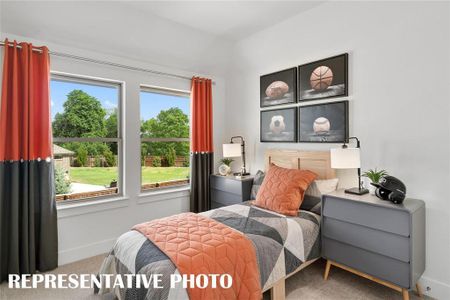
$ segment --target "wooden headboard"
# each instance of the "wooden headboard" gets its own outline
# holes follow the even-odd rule
[[[284,168],[297,169],[303,169],[312,171],[318,174],[318,179],[330,179],[336,177],[335,170],[331,168],[330,159],[330,151],[313,151],[291,150],[267,149],[265,155],[265,169],[268,170],[270,163],[274,163],[276,165]]]

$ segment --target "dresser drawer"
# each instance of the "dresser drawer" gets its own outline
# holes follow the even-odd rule
[[[323,219],[323,236],[351,245],[400,260],[406,263],[410,262],[410,238],[382,231],[337,220],[324,216]]]
[[[223,177],[217,176],[211,176],[210,184],[212,189],[215,189],[234,194],[242,195],[242,185],[241,181]]]
[[[217,202],[215,203],[222,205],[220,206],[224,206],[236,204],[243,202],[242,197],[241,195],[232,194],[230,193],[215,189],[214,188],[211,192],[211,198],[212,202]]]
[[[323,256],[327,259],[338,262],[352,268],[354,268],[362,272],[392,283],[401,287],[410,289],[409,263],[407,263],[361,249],[348,245],[339,242],[328,238],[322,238],[323,250]]]
[[[359,203],[355,201],[350,201],[329,196],[324,196],[323,201],[323,216],[329,217],[340,220],[388,232],[393,233],[407,237],[410,235],[410,215],[404,211],[396,209],[391,209],[380,206],[376,206],[365,203]]]

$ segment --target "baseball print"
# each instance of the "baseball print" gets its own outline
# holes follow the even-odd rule
[[[299,107],[299,142],[315,142],[342,143],[346,141],[348,137],[348,101],[341,101],[339,102],[333,102],[321,104],[302,106]]]

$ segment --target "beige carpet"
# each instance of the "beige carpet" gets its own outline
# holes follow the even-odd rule
[[[331,299],[341,300],[358,299],[362,300],[389,299],[402,299],[400,293],[345,271],[335,268],[331,269],[328,281],[324,281],[322,277],[324,266],[324,261],[318,261],[290,278],[286,282],[287,299],[324,300]],[[9,289],[6,283],[0,284],[0,300],[65,300],[86,299],[97,300],[104,299],[111,300],[112,297],[93,295],[93,291],[89,289],[74,289],[56,290],[40,288],[36,289]],[[73,273],[80,274],[95,274],[98,270],[105,255],[101,255],[62,266],[51,273],[59,274],[64,273],[69,274]],[[412,291],[410,295],[411,300],[419,299]],[[269,293],[265,293],[264,299],[270,299]]]

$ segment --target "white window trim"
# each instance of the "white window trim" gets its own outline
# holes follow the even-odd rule
[[[172,196],[166,197],[161,198],[160,194],[170,194],[174,192],[184,191],[188,191],[188,196],[190,189],[190,183],[181,185],[171,186],[142,190],[142,168],[141,166],[140,177],[140,192],[138,202],[139,203],[155,202],[171,198],[173,198]],[[162,87],[153,85],[141,84],[139,94],[142,92],[155,93],[175,96],[182,97],[186,97],[190,98],[191,92],[187,90],[182,90]],[[139,149],[141,149],[142,142],[168,142],[172,141],[177,142],[181,142],[186,141],[190,143],[191,141],[191,137],[186,138],[144,138],[140,137]],[[153,196],[157,196],[156,198],[146,199],[142,199],[140,198],[151,197]],[[190,126],[188,127],[192,128],[191,118],[190,120],[189,118]],[[139,106],[141,103],[141,99],[139,99]],[[189,171],[192,169],[189,167]]]
[[[126,83],[123,81],[105,78],[63,72],[52,70],[50,80],[54,79],[56,80],[101,86],[110,87],[115,87],[119,89],[118,110],[118,138],[112,138],[53,138],[53,142],[58,142],[58,140],[67,140],[65,139],[94,142],[102,142],[109,140],[113,142],[117,142],[119,151],[118,156],[118,194],[88,198],[69,200],[57,202],[58,218],[60,217],[60,212],[70,208],[76,208],[90,206],[102,205],[110,202],[128,200],[128,198],[124,196],[126,191],[125,184],[125,174],[124,170],[125,160],[125,132],[124,128],[125,120],[124,107],[125,99]],[[93,212],[105,210],[103,207],[99,209],[94,209]],[[67,214],[62,213],[63,216]],[[69,215],[73,215],[71,212]]]

